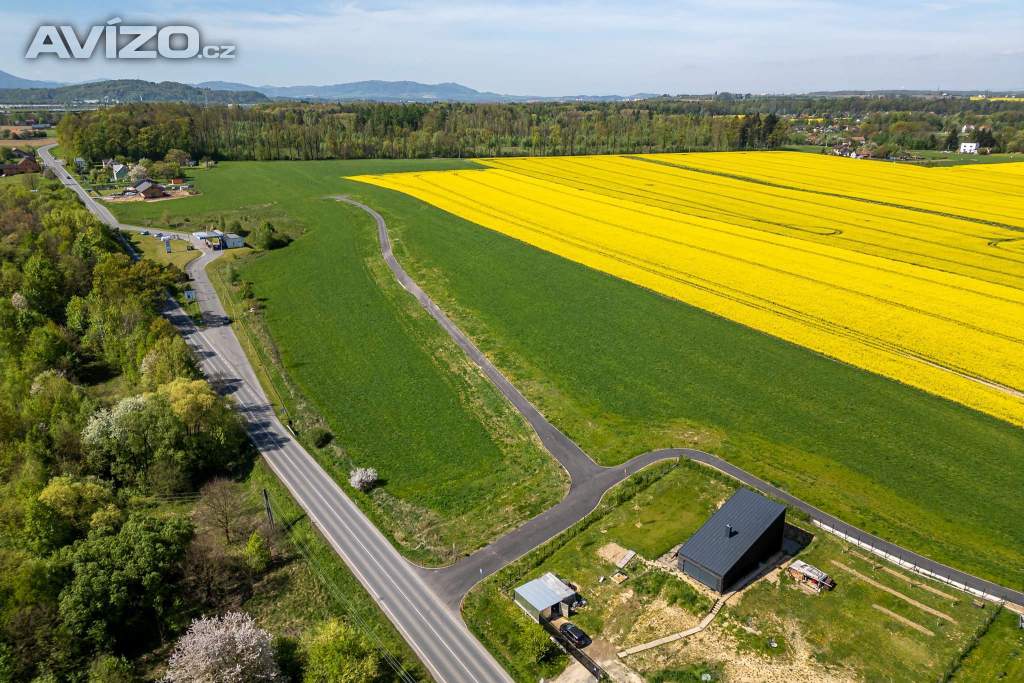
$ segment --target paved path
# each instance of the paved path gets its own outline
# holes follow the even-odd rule
[[[475,584],[575,524],[596,508],[605,493],[628,476],[654,463],[679,458],[680,452],[667,450],[644,453],[619,466],[609,467],[600,466],[575,443],[548,421],[445,314],[408,274],[395,258],[385,220],[377,211],[348,197],[336,195],[337,200],[356,206],[371,216],[376,224],[382,255],[399,284],[411,294],[525,419],[534,430],[544,447],[568,473],[571,481],[569,492],[561,502],[483,548],[447,567],[439,569],[421,569],[422,576],[451,607],[457,608],[465,595]]]
[[[397,280],[439,324],[523,416],[536,432],[544,446],[568,472],[572,481],[569,493],[560,503],[478,551],[448,567],[420,570],[444,601],[455,607],[474,584],[510,563],[586,516],[599,502],[605,492],[630,474],[659,461],[685,458],[711,467],[734,478],[742,483],[799,509],[824,526],[861,541],[910,565],[991,596],[1024,606],[1024,593],[965,573],[898,546],[843,522],[781,489],[711,454],[694,449],[672,448],[643,453],[622,465],[610,468],[600,466],[542,415],[439,308],[407,273],[394,256],[386,222],[376,210],[345,196],[335,196],[338,200],[354,205],[374,217],[383,257]]]
[[[186,268],[192,277],[206,325],[199,330],[182,310],[175,305],[168,315],[197,354],[208,378],[223,392],[232,396],[247,421],[249,434],[266,461],[328,541],[424,663],[436,680],[451,683],[508,682],[512,680],[465,626],[457,612],[450,609],[427,587],[417,569],[403,558],[278,420],[231,328],[227,316],[205,272],[205,266],[220,254],[206,250]],[[117,222],[107,209],[95,202],[45,149],[41,151],[44,163],[52,168],[64,184],[75,191],[90,210],[111,227],[132,229]]]

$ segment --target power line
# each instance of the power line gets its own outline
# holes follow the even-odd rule
[[[360,616],[357,609],[343,591],[332,579],[328,577],[318,565],[310,550],[303,541],[287,530],[283,530],[289,540],[303,557],[313,573],[328,590],[347,613],[354,626],[367,636],[371,645],[395,672],[399,679],[407,683],[416,683],[416,679],[411,676],[403,667],[400,659],[392,654],[371,625]],[[270,506],[277,518],[282,521],[287,518],[275,503],[272,497],[268,497]]]

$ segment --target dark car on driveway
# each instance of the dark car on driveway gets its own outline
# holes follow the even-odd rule
[[[579,648],[585,647],[591,643],[591,639],[584,631],[574,624],[567,622],[560,626],[559,631],[570,643]]]

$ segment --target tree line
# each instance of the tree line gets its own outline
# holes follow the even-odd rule
[[[36,179],[33,189],[19,184],[0,185],[0,681],[119,683],[150,677],[154,656],[165,661],[168,680],[375,681],[381,662],[362,634],[337,619],[319,623],[300,643],[272,636],[235,608],[283,551],[275,530],[261,523],[261,511],[246,488],[231,479],[250,466],[253,454],[240,417],[201,375],[191,350],[161,312],[169,289],[185,277],[178,268],[129,258],[113,235],[56,182]],[[175,642],[171,656],[155,654]]]
[[[323,105],[279,104],[251,107],[204,107],[176,104],[137,104],[65,115],[57,130],[66,153],[95,161],[116,156],[162,158],[169,149],[182,149],[195,158],[250,160],[378,158],[406,158],[627,153],[774,148],[785,142],[785,126],[775,113],[749,115],[711,114],[643,103],[429,104],[358,103]]]

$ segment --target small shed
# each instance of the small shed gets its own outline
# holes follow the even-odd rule
[[[115,182],[122,180],[128,177],[129,173],[129,169],[127,165],[121,164],[113,164],[111,171],[112,180]]]
[[[575,599],[576,591],[567,585],[554,574],[549,572],[540,577],[516,588],[514,592],[514,600],[529,617],[539,623],[562,614],[563,605],[570,606]]]
[[[788,566],[788,572],[790,576],[800,583],[808,586],[815,591],[830,590],[834,589],[835,583],[833,579],[823,571],[815,567],[800,560],[795,560]]]
[[[726,593],[740,580],[760,564],[778,552],[782,546],[785,517],[785,507],[755,492],[741,488],[735,492],[681,548],[678,554],[678,565],[681,571],[719,593]]]
[[[240,248],[244,247],[244,238],[234,233],[228,233],[222,236],[221,242],[222,248],[230,249],[231,248]]]

